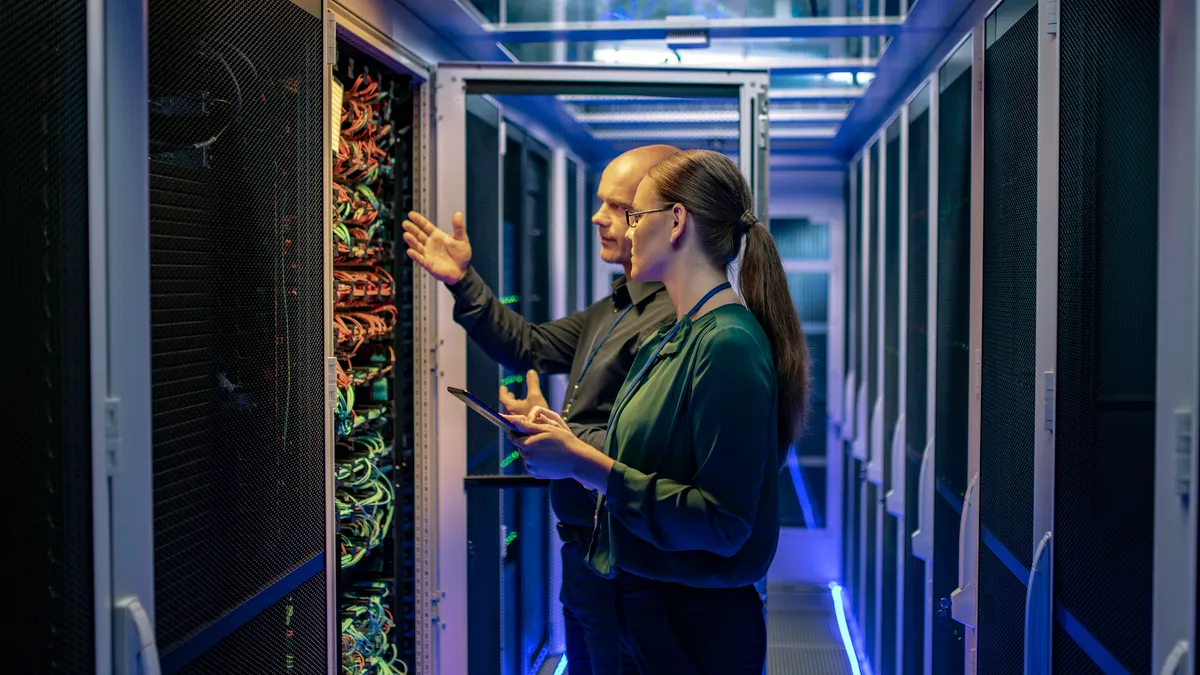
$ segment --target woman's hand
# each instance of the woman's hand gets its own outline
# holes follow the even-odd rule
[[[528,416],[504,415],[505,419],[513,423],[524,435],[510,433],[510,440],[517,446],[530,474],[540,478],[555,479],[574,478],[587,487],[603,491],[613,464],[613,460],[576,437],[558,413],[539,407],[532,408]]]

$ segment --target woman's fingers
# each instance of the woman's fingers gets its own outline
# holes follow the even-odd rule
[[[531,422],[536,423],[546,424],[564,429],[568,428],[566,424],[559,414],[549,409],[539,406],[534,406],[530,411],[528,418]]]

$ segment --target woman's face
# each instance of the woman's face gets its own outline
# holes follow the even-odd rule
[[[632,242],[631,253],[631,277],[634,281],[645,282],[660,281],[664,278],[666,269],[676,250],[671,239],[675,220],[672,205],[664,204],[655,192],[653,181],[649,178],[641,180],[630,211],[636,215],[629,216],[629,226],[625,235]]]

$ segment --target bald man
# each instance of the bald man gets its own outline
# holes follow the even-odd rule
[[[623,266],[626,275],[612,283],[612,294],[580,312],[543,324],[532,324],[504,305],[470,266],[472,252],[461,212],[454,214],[450,233],[441,230],[417,212],[402,224],[410,258],[449,288],[455,299],[454,319],[483,351],[510,370],[527,371],[527,398],[518,399],[502,386],[499,399],[510,412],[524,414],[535,405],[548,406],[540,390],[537,375],[570,373],[562,415],[578,437],[604,451],[609,414],[641,343],[663,325],[673,323],[677,315],[662,283],[640,283],[629,280],[631,242],[626,236],[627,218],[639,183],[653,165],[678,149],[656,144],[635,149],[618,156],[603,171],[597,192],[601,205],[591,219],[601,244],[600,257],[606,262]],[[591,493],[574,480],[558,480],[551,483],[550,494],[562,543],[562,601],[569,672],[573,675],[609,675],[638,672],[631,659],[621,659],[612,583],[591,571],[585,561],[593,532],[595,501]]]

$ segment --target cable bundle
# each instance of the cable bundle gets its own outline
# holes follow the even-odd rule
[[[394,300],[396,281],[393,277],[395,224],[392,212],[395,194],[393,156],[392,95],[364,70],[344,91],[338,149],[333,158],[333,249],[334,329],[337,383],[335,476],[337,483],[335,495],[342,574],[339,583],[352,585],[342,593],[342,675],[406,675],[407,669],[397,645],[391,599],[396,549],[390,543],[396,506],[396,462],[393,450],[395,403],[393,398],[399,312]]]
[[[339,486],[335,494],[335,504],[338,516],[342,568],[350,567],[362,560],[370,550],[380,545],[390,530],[394,509],[394,493],[391,482],[377,464],[367,457],[360,456],[352,459],[338,459],[335,463],[335,473]]]
[[[383,252],[376,238],[386,232],[380,222],[390,218],[389,206],[377,196],[381,193],[382,179],[392,177],[393,167],[390,149],[394,140],[390,123],[392,99],[388,92],[381,90],[376,81],[364,73],[359,75],[352,86],[345,90],[341,123],[341,136],[333,170],[335,180],[333,196],[334,209],[333,228],[336,261],[379,260]]]
[[[372,581],[356,584],[342,594],[342,602],[340,611],[342,652],[341,671],[343,675],[407,675],[408,667],[399,657],[397,647],[389,638],[389,634],[396,624],[386,604],[391,594],[387,582]]]

